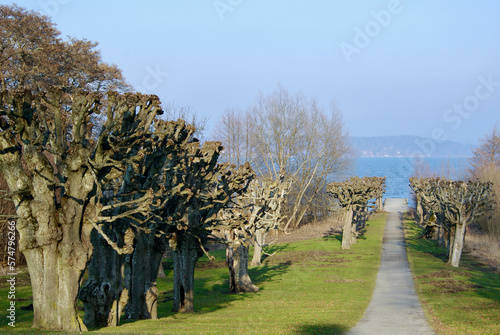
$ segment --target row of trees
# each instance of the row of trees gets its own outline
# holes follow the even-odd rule
[[[481,140],[481,144],[474,150],[470,162],[469,174],[463,178],[469,181],[453,181],[448,178],[438,177],[432,174],[429,167],[427,173],[420,166],[419,174],[409,180],[415,198],[416,212],[419,223],[425,227],[423,236],[436,239],[439,245],[447,248],[448,256],[448,264],[452,266],[459,266],[460,259],[467,227],[472,225],[481,232],[498,238],[500,230],[498,225],[500,202],[498,197],[500,193],[500,135],[496,126],[493,131]]]
[[[1,99],[2,123],[0,169],[9,187],[8,195],[16,206],[20,250],[25,254],[32,281],[35,328],[83,330],[87,327],[117,325],[123,310],[127,318],[155,318],[157,297],[156,278],[161,258],[168,244],[173,251],[174,265],[174,311],[193,311],[194,268],[209,236],[216,237],[215,232],[225,231],[231,290],[237,292],[257,290],[248,275],[248,247],[255,240],[258,247],[253,263],[260,264],[260,252],[267,231],[284,225],[282,207],[293,181],[283,173],[277,180],[257,178],[248,163],[238,166],[217,162],[223,149],[220,142],[206,142],[203,146],[193,137],[195,129],[181,121],[164,121],[158,118],[162,111],[157,97],[139,94],[95,93],[80,92],[68,94],[59,88],[34,94],[31,90],[2,91]],[[83,325],[76,311],[77,295],[84,302],[86,314]],[[97,133],[91,120],[94,114],[105,115],[104,121]],[[80,279],[89,262],[89,277],[83,288],[79,289]]]
[[[163,121],[156,116],[161,113],[160,102],[156,96],[110,93],[105,96],[95,93],[80,92],[68,95],[58,88],[45,93],[35,94],[28,90],[4,91],[1,96],[0,170],[9,186],[8,195],[16,205],[19,248],[26,257],[32,283],[35,328],[85,330],[76,310],[77,295],[85,302],[85,325],[94,326],[118,324],[122,309],[128,318],[155,318],[157,297],[156,278],[161,258],[167,244],[172,248],[174,263],[174,311],[193,311],[193,287],[195,263],[204,251],[204,244],[214,231],[226,231],[232,290],[236,292],[254,290],[247,274],[248,245],[257,231],[264,233],[280,224],[280,208],[288,188],[282,179],[270,183],[255,179],[255,174],[248,163],[237,167],[228,163],[217,163],[223,149],[220,142],[206,142],[202,147],[193,136],[195,129],[181,121]],[[98,134],[93,133],[89,123],[92,114],[103,113],[106,117]],[[89,262],[89,278],[83,289],[79,289],[80,279]]]
[[[46,329],[85,330],[87,326],[118,325],[122,311],[127,318],[155,318],[158,293],[156,279],[161,258],[167,248],[171,248],[174,261],[174,311],[193,311],[194,268],[209,239],[226,243],[231,292],[258,291],[248,275],[249,245],[256,246],[252,264],[259,265],[266,234],[273,229],[296,227],[309,216],[316,216],[320,209],[312,205],[323,201],[327,178],[347,171],[349,147],[338,110],[335,105],[329,114],[323,112],[315,100],[310,100],[299,94],[292,96],[281,87],[273,94],[261,97],[245,112],[246,123],[232,112],[226,114],[219,129],[219,137],[226,145],[224,149],[219,141],[202,144],[194,137],[196,129],[182,121],[164,121],[160,114],[183,115],[187,112],[169,104],[164,111],[157,96],[126,92],[129,88],[117,67],[103,63],[95,43],[75,39],[63,40],[48,18],[13,5],[0,7],[0,27],[2,35],[0,53],[0,172],[8,186],[3,195],[14,203],[15,212],[8,216],[16,219],[19,238],[18,248],[26,257],[32,283],[34,315],[33,327]],[[85,303],[85,319],[81,321],[75,308],[78,297]],[[81,278],[88,267],[88,281],[80,288]]]
[[[439,178],[418,178],[412,177],[410,180],[410,185],[415,195],[417,212],[420,223],[426,224],[426,234],[439,240],[441,245],[445,245],[448,250],[448,265],[458,268],[463,248],[466,230],[467,226],[482,215],[490,211],[493,203],[492,200],[491,183],[486,183],[474,181],[455,181]]]
[[[385,193],[385,183],[386,177],[351,177],[350,179],[342,182],[333,182],[328,184],[327,189],[328,195],[335,199],[344,212],[344,218],[342,238],[342,249],[349,249],[356,241],[360,230],[364,227],[367,217],[369,208],[374,207],[381,210],[383,206],[382,203],[383,194]]]

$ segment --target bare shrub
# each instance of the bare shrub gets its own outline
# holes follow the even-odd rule
[[[486,234],[490,235],[495,238],[500,239],[500,169],[491,166],[483,168],[477,175],[480,181],[485,182],[491,182],[493,185],[492,189],[494,194],[494,200],[495,202],[493,210],[488,217],[483,218],[476,223],[482,231]]]

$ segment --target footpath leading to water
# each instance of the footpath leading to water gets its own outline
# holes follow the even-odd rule
[[[434,334],[427,322],[414,288],[412,276],[408,262],[406,251],[404,233],[401,215],[408,207],[406,199],[386,199],[384,209],[389,212],[384,233],[382,256],[380,268],[377,277],[376,285],[372,299],[363,317],[356,326],[348,334],[352,335],[365,334],[382,334],[386,335],[395,334],[399,335],[406,334]]]

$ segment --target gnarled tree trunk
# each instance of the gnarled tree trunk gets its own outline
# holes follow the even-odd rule
[[[173,309],[174,312],[194,312],[194,273],[196,263],[202,254],[199,243],[193,236],[185,232],[179,232],[176,237],[176,245],[173,250],[174,276]]]
[[[261,266],[262,250],[263,246],[265,242],[265,235],[266,233],[264,229],[257,229],[255,233],[254,241],[255,239],[253,257],[251,263],[252,266]]]
[[[81,199],[85,199],[89,188],[88,176],[78,169],[69,172],[66,184],[66,195],[61,201],[59,208],[55,206],[50,182],[43,178],[45,174],[49,175],[50,164],[34,151],[26,148],[25,155],[29,168],[38,171],[36,175],[28,177],[20,164],[5,164],[9,154],[3,154],[3,165],[1,169],[11,192],[30,190],[34,198],[28,199],[17,193],[13,198],[18,216],[17,227],[20,236],[19,249],[25,255],[31,280],[34,312],[33,327],[46,329],[82,331],[87,329],[79,317],[76,305],[77,297],[80,286],[79,280],[86,266],[91,254],[90,244],[87,233],[89,225],[84,223],[83,215],[86,205]],[[16,161],[20,157],[11,157]]]
[[[235,247],[229,246],[226,250],[226,260],[228,265],[230,280],[230,291],[235,293],[244,292],[254,292],[259,291],[259,288],[253,284],[248,272],[249,246],[241,244]]]
[[[87,253],[70,246],[65,247],[54,241],[40,248],[24,250],[25,255],[30,273],[32,288],[34,313],[33,322],[33,327],[46,329],[83,331],[87,329],[79,317],[76,307],[77,296],[79,289],[79,279],[84,268],[72,266],[72,261],[78,262],[78,258],[83,259],[87,259]]]
[[[164,238],[155,236],[154,234],[147,234],[143,231],[138,231],[136,237],[134,251],[130,257],[131,259],[130,275],[126,277],[126,287],[128,288],[130,297],[127,305],[125,308],[125,317],[129,319],[157,319],[157,307],[158,289],[156,284],[157,280],[158,272],[162,256],[166,249],[166,244]]]
[[[120,254],[94,229],[91,234],[91,239],[94,251],[88,268],[89,275],[87,281],[80,291],[79,298],[84,302],[85,314],[84,321],[86,326],[94,328],[96,327],[119,326],[121,314],[126,304],[129,300],[129,289],[125,287],[125,279],[130,278],[130,274],[126,277],[126,273],[130,273],[130,255],[126,254]],[[135,234],[131,228],[127,229],[127,225],[120,225],[118,222],[113,225],[113,229],[102,229],[106,235],[120,246],[126,246],[132,251]]]
[[[123,291],[123,283],[121,271],[123,264],[123,257],[116,252],[102,237],[96,230],[92,230],[91,236],[94,252],[88,268],[89,275],[85,285],[80,289],[79,298],[83,301],[85,311],[84,322],[87,327],[94,328],[119,325],[121,311],[123,307],[119,303],[122,294],[129,294]],[[118,240],[120,236],[113,236],[114,240]],[[106,232],[109,236],[112,232]]]
[[[104,232],[120,245],[125,244],[133,245],[133,253],[120,255],[95,231],[93,238],[94,254],[89,267],[89,279],[80,292],[80,299],[84,302],[85,310],[85,316],[84,320],[87,327],[102,327],[119,325],[121,312],[124,311],[126,319],[157,319],[157,301],[158,293],[156,282],[158,270],[162,255],[165,250],[165,241],[161,238],[156,237],[152,234],[147,234],[141,230],[135,233],[130,228],[124,233],[118,231],[115,224],[115,230]]]

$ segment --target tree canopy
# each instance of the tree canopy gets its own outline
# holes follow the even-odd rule
[[[256,100],[244,113],[237,113],[233,110],[228,110],[223,116],[218,127],[216,136],[224,143],[226,149],[223,157],[233,163],[251,162],[253,168],[259,176],[276,180],[284,175],[287,182],[291,182],[285,210],[288,217],[285,227],[297,227],[308,212],[313,212],[310,205],[319,197],[323,197],[327,181],[334,176],[338,178],[342,174],[350,167],[350,148],[346,130],[343,124],[342,115],[336,104],[332,102],[329,111],[325,111],[314,98],[309,98],[300,93],[291,94],[279,84],[276,90],[266,95],[262,94]]]
[[[113,90],[123,91],[129,89],[120,70],[117,66],[103,62],[100,52],[97,48],[97,43],[83,39],[71,38],[64,40],[59,32],[49,18],[34,11],[30,11],[15,5],[0,5],[0,90],[18,88],[29,89],[36,92],[47,90],[53,86],[61,86],[66,91],[73,91],[79,89],[102,92]]]

